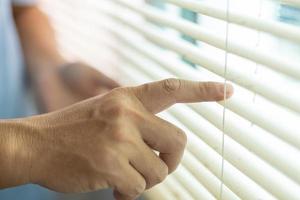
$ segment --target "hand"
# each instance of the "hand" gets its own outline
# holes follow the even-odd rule
[[[173,172],[180,162],[186,143],[186,137],[182,130],[154,115],[175,103],[210,101],[216,101],[223,100],[223,84],[217,83],[203,83],[173,79],[168,79],[163,81],[155,82],[136,87],[118,88],[106,94],[79,103],[60,111],[26,119],[24,123],[31,127],[23,138],[30,138],[28,143],[30,159],[25,159],[31,163],[25,166],[30,166],[30,182],[36,183],[59,192],[88,192],[110,187],[114,188],[114,195],[119,200],[129,200],[137,198],[143,191],[163,181],[167,175]],[[233,92],[232,86],[228,85],[227,90],[227,97],[231,96]],[[159,151],[158,156],[153,150]]]
[[[74,63],[67,64],[60,69],[59,72],[60,76],[67,87],[75,94],[79,96],[83,99],[89,98],[109,91],[119,86],[119,84],[105,75],[99,71],[83,63],[78,62]]]

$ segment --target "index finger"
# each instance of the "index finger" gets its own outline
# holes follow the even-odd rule
[[[133,88],[134,93],[144,106],[148,110],[153,113],[157,113],[163,110],[176,103],[189,103],[207,101],[220,101],[230,97],[233,93],[233,87],[229,84],[224,85],[223,83],[213,82],[198,82],[185,80],[175,79],[174,78],[146,84]]]

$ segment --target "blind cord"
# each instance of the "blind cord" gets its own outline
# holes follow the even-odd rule
[[[230,0],[227,0],[226,3],[226,32],[225,49],[224,76],[224,105],[223,110],[222,129],[222,141],[221,154],[222,158],[221,165],[221,175],[220,180],[221,182],[220,187],[219,200],[222,200],[223,195],[224,177],[224,166],[225,158],[224,160],[225,144],[225,128],[226,110],[227,92],[227,76],[228,58],[228,51],[229,33],[229,16]]]
[[[259,48],[261,39],[261,31],[257,30],[257,40],[255,46],[257,48]],[[259,3],[258,19],[259,18],[261,18],[262,12],[263,3],[262,1],[264,0],[260,0]],[[259,72],[259,65],[260,67],[259,63],[256,63],[255,72],[254,70],[254,75],[257,76]],[[256,102],[257,92],[254,92],[252,102],[254,103]],[[251,122],[251,126],[255,125],[253,124],[255,123]]]

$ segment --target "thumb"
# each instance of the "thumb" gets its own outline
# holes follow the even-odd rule
[[[232,96],[233,92],[233,87],[229,84],[226,85],[226,95],[225,92],[225,87],[223,83],[213,82],[199,82],[170,78],[172,79],[168,79],[156,82],[149,83],[139,86],[132,88],[133,92],[145,107],[148,110],[153,113],[158,113],[176,103],[188,103],[208,101],[219,101],[224,100],[224,94],[228,98]]]

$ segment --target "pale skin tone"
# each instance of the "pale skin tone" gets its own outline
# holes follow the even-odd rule
[[[74,80],[71,75],[65,76],[68,72],[56,73],[55,66],[63,60],[57,52],[52,31],[45,17],[35,8],[31,8],[28,19],[32,24],[29,31],[22,27],[26,20],[18,13],[21,20],[17,22],[30,72],[34,74],[33,79],[37,84],[48,80],[48,86],[38,85],[37,89],[47,111],[56,110],[47,114],[13,120],[0,120],[0,188],[6,188],[31,183],[38,184],[58,192],[73,193],[88,192],[106,188],[113,188],[116,199],[121,200],[131,200],[136,198],[144,191],[163,181],[167,175],[173,172],[180,162],[186,143],[186,136],[182,130],[155,115],[176,103],[187,103],[207,101],[219,101],[224,99],[224,84],[209,82],[205,83],[171,79],[150,83],[135,87],[120,87],[105,93],[75,104],[73,103],[83,98],[95,95],[100,90],[109,90],[119,85],[100,73],[94,78],[94,71],[89,67],[83,64],[77,69],[83,77],[81,82]],[[228,85],[226,91],[226,97],[230,97],[233,92],[232,86]],[[35,22],[31,22],[37,17],[42,17]],[[52,92],[53,97],[46,93]],[[40,51],[33,49],[41,47]],[[34,56],[39,54],[39,60]],[[60,109],[69,104],[73,105]],[[53,42],[46,42],[47,38]],[[59,62],[50,64],[54,60]],[[94,89],[87,91],[89,87]],[[47,88],[48,92],[42,92]],[[67,91],[69,95],[64,96]]]

